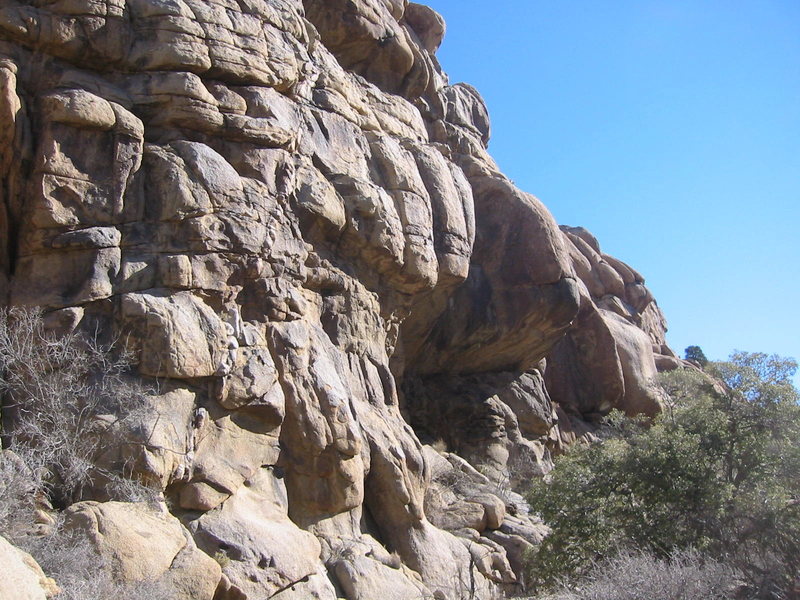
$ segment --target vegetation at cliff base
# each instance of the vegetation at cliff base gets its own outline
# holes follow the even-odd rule
[[[537,589],[553,589],[559,585],[573,586],[584,576],[580,589],[589,590],[588,580],[597,581],[597,562],[620,553],[642,552],[669,568],[678,552],[696,551],[697,562],[723,566],[735,574],[736,598],[794,599],[800,565],[800,410],[797,390],[790,381],[798,365],[792,359],[738,352],[725,362],[709,363],[705,373],[685,369],[662,375],[661,383],[671,400],[652,424],[613,413],[599,442],[577,446],[558,460],[548,480],[535,482],[528,495],[531,505],[553,529],[530,561],[529,575]],[[607,571],[615,568],[607,562],[600,569]],[[575,599],[595,596],[576,594]],[[674,598],[704,597],[679,595]]]
[[[136,481],[126,477],[125,469],[113,470],[99,466],[96,461],[110,438],[122,444],[128,441],[120,433],[124,421],[139,418],[146,405],[148,391],[128,375],[130,362],[127,356],[91,337],[75,333],[57,334],[47,328],[41,313],[38,309],[0,309],[0,435],[0,536],[31,554],[47,575],[58,580],[58,600],[166,600],[171,597],[160,580],[121,584],[113,579],[111,569],[85,540],[65,527],[62,514],[57,510],[83,498],[88,493],[131,502],[153,499],[153,491]]]

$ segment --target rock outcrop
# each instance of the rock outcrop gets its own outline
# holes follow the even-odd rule
[[[129,581],[156,576],[172,582],[178,597],[232,599],[492,598],[517,584],[523,550],[541,540],[544,530],[509,484],[548,471],[552,452],[581,435],[591,420],[613,408],[653,414],[660,400],[651,383],[657,365],[670,363],[663,317],[638,272],[603,252],[585,229],[559,228],[545,206],[504,177],[488,154],[489,116],[478,91],[465,84],[450,85],[434,54],[444,35],[444,22],[431,8],[401,0],[6,0],[0,8],[0,298],[5,305],[41,306],[62,330],[86,329],[125,342],[134,355],[139,376],[158,385],[148,415],[127,433],[132,441],[104,453],[108,466],[134,466],[136,475],[163,490],[172,514],[138,514],[135,505],[83,503],[68,509],[74,524]],[[123,555],[130,543],[141,550],[136,562]]]
[[[125,502],[79,502],[68,508],[65,515],[67,530],[78,539],[85,540],[96,554],[98,562],[111,572],[114,580],[123,584],[158,581],[169,587],[173,600],[189,600],[213,597],[221,576],[221,569],[216,561],[196,547],[193,539],[177,519],[168,513],[156,511],[145,505]]]

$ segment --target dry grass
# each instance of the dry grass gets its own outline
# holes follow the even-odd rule
[[[53,600],[170,600],[176,595],[167,582],[161,580],[125,583],[114,582],[109,564],[104,564],[101,558],[86,542],[85,538],[75,536],[57,527],[54,532],[48,535],[29,538],[26,549],[37,561],[47,575],[55,580],[61,591]]]
[[[661,559],[644,552],[625,552],[614,558],[597,564],[587,577],[574,584],[563,587],[561,591],[541,600],[723,600],[735,597],[738,579],[736,572],[722,563],[704,557],[696,551],[686,551],[674,554],[668,559]]]

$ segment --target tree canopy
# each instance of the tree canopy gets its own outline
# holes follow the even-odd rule
[[[703,351],[700,347],[695,345],[690,345],[685,350],[685,359],[691,361],[697,362],[700,366],[705,367],[709,362]]]

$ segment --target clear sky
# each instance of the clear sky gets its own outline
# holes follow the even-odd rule
[[[511,180],[543,201],[561,224],[585,226],[597,236],[604,251],[629,263],[643,274],[669,322],[668,342],[681,355],[687,345],[700,345],[711,360],[725,359],[734,349],[775,353],[800,359],[800,76],[800,2],[796,0],[421,0],[445,16],[449,29],[437,56],[452,82],[471,82],[485,97],[492,120],[491,153]]]

